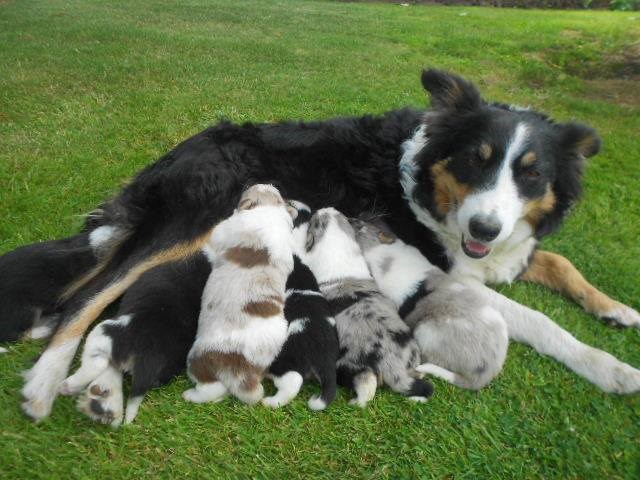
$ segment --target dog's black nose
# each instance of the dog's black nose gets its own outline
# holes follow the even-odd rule
[[[476,240],[488,242],[492,241],[499,235],[502,226],[500,222],[493,216],[474,215],[470,220],[469,225],[469,232]]]

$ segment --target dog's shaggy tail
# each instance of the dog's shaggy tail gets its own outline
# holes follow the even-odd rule
[[[337,379],[335,367],[329,367],[318,373],[318,377],[321,384],[321,394],[318,396],[314,396],[308,400],[308,407],[313,410],[323,410],[334,401],[337,393]]]
[[[84,286],[65,302],[61,322],[48,347],[30,371],[26,373],[27,382],[22,391],[24,398],[23,409],[26,414],[37,420],[48,416],[59,385],[66,376],[71,362],[82,337],[89,327],[107,307],[121,296],[142,274],[157,266],[187,258],[201,251],[211,232],[211,228],[190,239],[175,241],[174,225],[169,225],[151,239],[144,241],[131,236],[122,242],[117,250],[109,257],[111,263],[99,266],[99,271],[90,273],[91,278],[84,282]]]
[[[405,395],[411,398],[419,401],[423,401],[430,397],[433,393],[434,389],[433,385],[429,382],[421,379],[415,379],[412,384],[409,390],[405,392]]]

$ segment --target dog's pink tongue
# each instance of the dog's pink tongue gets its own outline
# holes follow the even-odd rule
[[[471,240],[466,240],[465,244],[468,250],[474,253],[483,255],[489,252],[490,248],[481,243]]]

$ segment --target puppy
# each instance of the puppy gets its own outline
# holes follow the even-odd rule
[[[96,421],[118,427],[123,421],[123,404],[122,383],[123,371],[132,375],[132,382],[123,422],[131,423],[134,419],[146,392],[155,387],[164,385],[184,370],[187,355],[195,337],[202,292],[212,267],[203,253],[189,259],[160,266],[144,274],[124,295],[115,318],[101,322],[90,332],[85,343],[80,368],[62,383],[60,392],[68,395],[77,394],[84,390],[78,401],[78,408]]]
[[[0,338],[0,342],[16,341],[21,337],[37,339],[49,337],[57,324],[57,315],[60,306],[59,301],[65,287],[96,264],[97,259],[90,244],[89,234],[82,233],[66,239],[39,243],[19,248],[0,257]]]
[[[322,292],[328,300],[335,318],[340,346],[340,353],[337,363],[338,383],[353,389],[357,396],[350,402],[363,407],[374,397],[379,379],[394,390],[403,394],[416,401],[424,401],[433,393],[433,385],[418,378],[414,369],[421,362],[419,349],[408,328],[399,317],[393,302],[381,294],[377,288],[355,238],[355,232],[344,215],[332,208],[325,208],[318,211],[312,216],[307,235],[305,260],[318,280]]]
[[[488,384],[502,370],[508,347],[508,335],[506,323],[501,313],[492,307],[482,292],[456,281],[433,265],[415,248],[406,244],[392,234],[386,225],[370,223],[352,218],[351,223],[356,231],[356,238],[363,252],[369,268],[381,291],[395,302],[401,316],[412,329],[422,354],[423,361],[429,362],[415,368],[420,372],[435,375],[460,387],[477,390]]]
[[[293,268],[292,216],[277,189],[270,185],[255,185],[244,191],[234,215],[216,226],[205,248],[205,252],[212,265],[212,270],[204,289],[196,339],[188,356],[187,364],[189,377],[196,383],[196,387],[184,392],[184,399],[195,403],[220,401],[228,392],[247,404],[254,404],[263,398],[262,377],[279,352],[287,336],[287,324],[283,311],[286,281]]]
[[[308,403],[310,409],[322,410],[332,402],[336,395],[336,364],[339,346],[335,323],[328,303],[320,291],[318,284],[311,270],[303,263],[298,255],[294,255],[294,267],[287,280],[284,313],[288,324],[287,339],[276,359],[269,368],[269,374],[278,389],[276,394],[261,401],[264,405],[275,408],[289,403],[298,393],[304,379],[315,376],[321,384],[322,392],[318,397],[312,397]],[[291,201],[287,202],[296,209],[296,217],[294,221],[294,238],[306,235],[310,213],[309,207],[299,202]],[[297,252],[305,243],[297,241],[294,247]]]

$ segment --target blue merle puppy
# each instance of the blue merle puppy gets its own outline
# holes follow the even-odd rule
[[[307,405],[314,410],[321,410],[327,407],[336,397],[336,364],[339,346],[335,323],[328,303],[321,292],[315,277],[298,255],[294,255],[294,267],[286,282],[286,296],[284,312],[288,325],[288,334],[287,339],[281,351],[269,368],[269,374],[278,390],[276,394],[261,400],[264,405],[274,408],[287,404],[297,395],[305,378],[316,377],[321,385],[321,394],[310,399]],[[305,236],[311,214],[309,208],[301,202],[291,201],[289,203],[297,212],[294,222],[294,236],[299,239]],[[302,246],[297,240],[295,250]]]
[[[357,396],[350,403],[365,407],[374,396],[379,382],[415,401],[424,402],[433,392],[433,385],[423,380],[415,368],[420,364],[420,350],[407,325],[401,320],[392,301],[381,293],[369,271],[364,257],[355,238],[355,232],[344,215],[332,208],[325,208],[317,211],[311,218],[306,238],[304,258],[319,282],[320,289],[329,302],[336,324],[340,346],[337,368],[337,382],[354,390]]]

